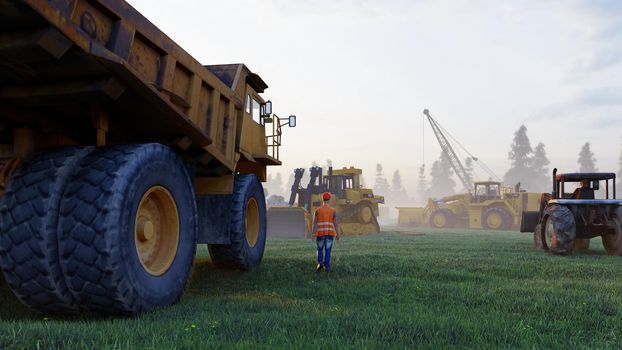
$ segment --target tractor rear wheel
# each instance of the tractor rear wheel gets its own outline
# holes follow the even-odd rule
[[[497,207],[493,207],[491,208],[487,208],[483,211],[482,216],[482,225],[485,229],[494,230],[509,230],[511,226],[512,222],[512,217],[505,208]]]
[[[542,249],[543,247],[542,241],[541,224],[537,224],[534,230],[533,237],[534,248],[538,249]]]
[[[611,220],[613,224],[614,233],[605,235],[602,236],[602,242],[605,249],[608,255],[622,256],[622,229],[621,224],[622,220],[620,215],[617,215]],[[622,215],[622,210],[619,210],[618,213]]]
[[[175,153],[168,147],[158,144],[119,146],[98,149],[83,159],[64,192],[59,221],[59,249],[61,264],[69,290],[82,310],[110,314],[136,314],[167,306],[177,301],[181,295],[190,275],[196,248],[197,214],[193,185],[184,165]]]
[[[430,226],[436,228],[446,228],[453,227],[454,221],[454,216],[452,212],[448,209],[438,209],[433,211],[430,217]]]
[[[544,228],[542,231],[542,239],[543,249],[554,254],[562,255],[569,254],[572,250],[572,243],[576,235],[574,217],[571,211],[566,207],[559,205],[551,205],[545,209],[545,215]]]
[[[83,148],[68,148],[37,154],[24,162],[12,176],[3,198],[0,210],[0,266],[4,272],[7,283],[19,300],[32,308],[45,312],[76,312],[78,309],[73,297],[67,287],[58,256],[58,241],[57,226],[61,199],[68,180],[76,168],[79,161],[95,148],[89,147]]]
[[[230,234],[231,243],[226,245],[218,244],[208,244],[209,255],[216,266],[246,270],[259,265],[262,259],[264,251],[266,238],[266,207],[263,188],[257,176],[253,174],[240,174],[235,176],[231,219],[230,226]]]

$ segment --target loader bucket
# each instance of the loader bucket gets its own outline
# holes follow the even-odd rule
[[[294,237],[301,238],[310,237],[311,225],[311,219],[309,214],[303,207],[278,207],[274,206],[269,208],[267,212],[267,230],[268,236],[277,237]]]
[[[421,226],[426,224],[424,221],[424,208],[410,207],[397,207],[398,211],[398,226],[403,227]]]

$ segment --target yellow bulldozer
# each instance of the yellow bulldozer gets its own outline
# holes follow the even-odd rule
[[[518,185],[514,189],[502,186],[501,182],[488,181],[474,182],[474,189],[473,193],[460,194],[444,197],[440,199],[429,199],[427,205],[423,208],[399,207],[398,226],[428,226],[436,228],[466,228],[477,229],[506,230],[519,229],[522,211],[538,210],[540,194],[521,191]]]
[[[360,180],[362,170],[353,167],[333,170],[330,166],[327,175],[323,176],[323,168],[313,166],[310,170],[310,179],[306,188],[299,186],[306,169],[299,168],[294,171],[294,183],[292,187],[288,206],[276,206],[270,207],[267,213],[267,228],[269,236],[294,237],[312,237],[312,228],[313,214],[318,207],[322,205],[322,193],[327,192],[333,194],[329,204],[336,209],[339,231],[344,235],[372,234],[379,233],[379,226],[377,218],[379,214],[379,204],[384,204],[384,197],[374,195],[372,189],[362,188]]]

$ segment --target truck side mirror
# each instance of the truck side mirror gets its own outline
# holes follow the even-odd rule
[[[599,190],[599,182],[598,180],[594,180],[593,182],[592,180],[592,189],[595,190]]]
[[[265,103],[261,104],[260,109],[260,116],[266,118],[270,117],[272,113],[272,105],[271,101],[266,101]]]
[[[290,115],[288,119],[288,123],[289,127],[296,127],[296,116],[294,115]]]

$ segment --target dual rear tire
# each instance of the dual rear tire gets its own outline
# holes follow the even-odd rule
[[[258,265],[262,261],[266,238],[266,203],[263,188],[257,177],[251,174],[240,174],[235,177],[230,226],[230,244],[208,244],[208,249],[212,260],[215,265],[220,267],[247,270]]]
[[[197,230],[197,211],[193,184],[184,164],[172,150],[160,144],[146,144],[97,148],[69,148],[36,155],[27,160],[12,177],[0,207],[0,267],[10,288],[22,303],[41,311],[72,313],[85,311],[107,314],[136,314],[171,305],[179,299],[190,276],[196,250]],[[248,268],[257,265],[261,259],[265,242],[265,203],[260,183],[254,175],[241,175],[236,180],[235,206],[231,228],[232,245],[221,249],[221,253],[235,251],[232,266]],[[241,236],[246,244],[240,242]]]

